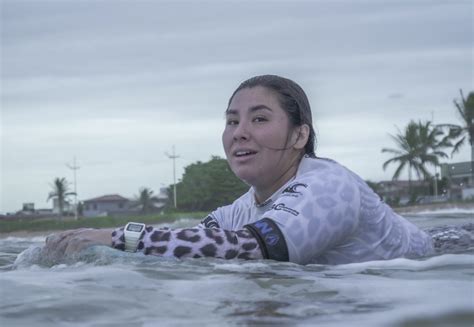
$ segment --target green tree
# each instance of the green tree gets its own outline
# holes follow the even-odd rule
[[[64,212],[64,205],[67,200],[67,197],[76,193],[72,192],[69,192],[69,185],[66,179],[64,177],[62,178],[55,178],[53,182],[53,184],[51,184],[52,190],[49,194],[47,200],[48,201],[51,199],[55,199],[55,197],[58,201],[59,212],[60,216],[63,216]]]
[[[396,181],[404,169],[408,168],[409,187],[411,192],[412,171],[416,173],[418,179],[428,179],[432,177],[427,168],[427,165],[439,166],[439,159],[448,157],[448,155],[442,150],[450,146],[448,138],[444,137],[441,128],[435,126],[430,122],[420,122],[410,121],[403,132],[399,131],[397,135],[390,135],[397,146],[397,149],[389,148],[383,148],[382,152],[390,153],[396,155],[383,164],[384,171],[390,164],[398,163],[398,166],[392,178]]]
[[[141,209],[141,213],[146,214],[152,212],[155,207],[154,204],[158,202],[157,198],[153,196],[154,191],[146,187],[143,187],[139,189],[139,195],[135,197],[137,202],[136,206],[139,206]]]
[[[458,152],[461,147],[468,141],[471,146],[471,183],[474,183],[474,92],[469,92],[469,93],[466,99],[462,91],[460,89],[461,101],[453,100],[457,113],[461,119],[463,125],[447,124],[443,124],[439,126],[448,129],[448,138],[454,141],[451,156]]]
[[[177,183],[178,205],[179,209],[191,211],[209,211],[221,206],[229,204],[241,195],[247,191],[249,187],[235,176],[228,165],[227,161],[214,155],[209,162],[204,163],[199,161],[186,167],[181,181]],[[170,187],[169,194],[172,195],[172,187]]]

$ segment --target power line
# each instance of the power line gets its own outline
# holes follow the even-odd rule
[[[75,213],[75,217],[76,221],[78,218],[78,214],[77,195],[77,180],[76,171],[81,168],[80,167],[76,165],[76,157],[74,156],[73,160],[73,164],[71,165],[68,163],[66,163],[66,166],[72,170],[73,170],[74,178],[74,195],[75,199],[74,201]]]
[[[174,207],[177,208],[177,200],[176,181],[176,169],[175,160],[180,156],[175,154],[175,147],[173,144],[172,149],[172,154],[167,154],[169,153],[165,152],[165,155],[169,158],[173,160],[173,176],[174,194]]]

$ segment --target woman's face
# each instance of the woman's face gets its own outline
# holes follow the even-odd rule
[[[276,93],[266,88],[259,86],[251,88],[244,88],[235,94],[226,112],[226,126],[222,136],[224,149],[231,168],[240,179],[255,187],[263,187],[270,186],[287,172],[301,151],[291,146],[296,142],[297,138],[291,126],[286,112],[281,108]]]

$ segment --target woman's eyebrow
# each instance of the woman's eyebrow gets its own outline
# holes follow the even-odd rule
[[[264,110],[273,111],[272,109],[264,105],[255,105],[257,106],[250,107],[249,110],[251,112],[255,112],[260,110]]]
[[[234,109],[228,109],[225,111],[225,115],[238,115],[238,111]]]
[[[273,111],[272,109],[264,105],[255,105],[257,106],[253,106],[248,109],[251,112],[255,112],[260,110],[264,110]],[[234,109],[227,109],[225,113],[227,115],[238,115],[238,110]]]

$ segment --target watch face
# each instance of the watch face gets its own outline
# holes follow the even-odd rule
[[[129,224],[128,225],[126,230],[128,231],[135,232],[140,232],[142,231],[144,227],[143,224],[137,224],[131,223]]]

